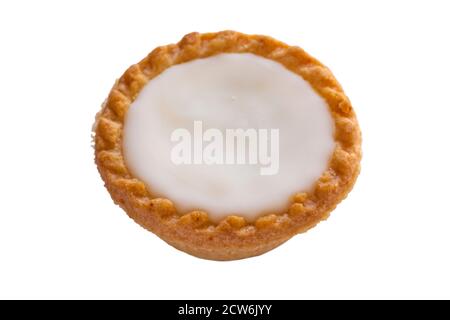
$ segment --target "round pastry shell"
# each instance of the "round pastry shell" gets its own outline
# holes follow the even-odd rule
[[[295,235],[309,229],[328,217],[330,213],[352,188],[359,173],[361,154],[361,135],[356,117],[350,102],[329,69],[298,47],[288,45],[267,36],[259,35],[248,35],[232,31],[225,31],[214,33],[189,33],[177,44],[158,47],[140,62],[132,66],[117,80],[97,117],[94,127],[95,135],[95,159],[98,169],[107,189],[115,203],[122,207],[130,217],[143,227],[157,235],[171,245],[181,250],[198,257],[215,260],[233,260],[259,255],[276,247]],[[153,78],[171,66],[196,59],[209,57],[221,53],[250,53],[278,62],[307,81],[318,94],[326,100],[335,125],[334,137],[336,145],[328,166],[311,190],[293,191],[289,206],[283,211],[264,214],[254,221],[247,221],[239,215],[231,215],[217,223],[212,222],[205,211],[178,212],[170,200],[152,195],[151,186],[147,186],[130,172],[125,163],[122,148],[122,140],[124,120],[128,109],[143,87]]]

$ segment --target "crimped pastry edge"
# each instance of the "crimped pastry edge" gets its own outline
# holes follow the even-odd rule
[[[356,116],[349,100],[329,69],[298,47],[288,45],[267,36],[259,35],[248,35],[233,31],[223,31],[215,33],[192,33],[185,35],[179,43],[156,48],[140,62],[130,67],[116,82],[97,116],[94,127],[95,135],[95,161],[101,176],[114,202],[123,208],[130,217],[143,227],[151,231],[171,245],[181,250],[198,257],[215,260],[230,260],[246,258],[264,253],[278,246],[296,234],[306,231],[328,217],[330,213],[352,188],[359,173],[361,154],[361,136]],[[231,215],[217,223],[210,220],[207,213],[203,211],[193,211],[183,214],[178,213],[172,202],[167,199],[154,197],[148,187],[141,181],[132,175],[125,164],[122,148],[122,139],[124,119],[129,106],[147,82],[171,66],[192,60],[211,56],[220,53],[252,53],[278,62],[310,83],[314,90],[325,99],[334,120],[336,146],[329,162],[328,168],[321,176],[311,190],[294,194],[291,198],[289,207],[284,211],[264,215],[253,221],[248,221],[237,215]]]

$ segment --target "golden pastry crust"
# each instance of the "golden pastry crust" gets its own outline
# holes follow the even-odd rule
[[[95,125],[95,160],[102,178],[114,201],[123,208],[132,219],[176,248],[198,257],[216,260],[233,260],[259,255],[276,247],[295,235],[309,229],[328,217],[329,213],[350,191],[359,173],[361,154],[361,137],[358,123],[350,102],[330,70],[300,48],[291,46],[266,36],[258,35],[248,35],[232,31],[225,31],[216,33],[189,33],[179,43],[156,48],[143,60],[129,68],[115,84],[97,117]],[[249,222],[239,216],[230,216],[217,223],[210,221],[206,212],[194,211],[183,214],[178,213],[171,201],[163,198],[155,198],[143,182],[132,175],[125,164],[122,149],[122,139],[124,120],[128,108],[146,83],[169,67],[195,59],[208,57],[220,53],[252,53],[278,62],[310,83],[314,90],[326,100],[335,123],[335,135],[336,146],[329,163],[329,167],[322,175],[311,190],[294,194],[290,200],[289,208],[282,212],[262,216],[255,221]]]

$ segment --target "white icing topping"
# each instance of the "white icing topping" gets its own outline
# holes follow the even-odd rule
[[[133,174],[146,183],[154,194],[171,199],[181,213],[196,209],[206,210],[211,219],[217,221],[228,215],[237,214],[253,221],[260,214],[282,210],[289,204],[289,199],[294,193],[309,190],[327,167],[334,148],[333,121],[326,103],[305,80],[278,63],[252,54],[221,54],[212,57],[196,60],[171,67],[145,85],[129,109],[125,120],[123,148],[127,165]],[[171,154],[176,142],[171,141],[171,136],[175,129],[184,128],[194,134],[194,121],[202,121],[203,133],[209,128],[217,128],[225,135],[225,129],[269,129],[279,129],[279,166],[277,174],[261,175],[262,163],[229,165],[211,164],[173,164]]]

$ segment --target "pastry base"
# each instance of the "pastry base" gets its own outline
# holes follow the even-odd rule
[[[325,219],[341,200],[345,198],[353,186],[360,170],[361,148],[361,136],[357,120],[350,102],[330,70],[300,48],[291,46],[266,36],[258,35],[247,35],[232,31],[225,31],[216,33],[192,33],[185,36],[179,43],[156,48],[146,58],[131,67],[117,80],[101,110],[97,115],[94,127],[95,135],[95,160],[101,176],[113,200],[136,222],[174,247],[197,257],[215,260],[235,260],[259,255],[276,247],[295,235],[306,231]],[[129,106],[147,82],[171,66],[196,59],[211,56],[220,53],[252,53],[278,62],[308,81],[316,92],[326,100],[335,123],[335,137],[336,147],[330,159],[328,168],[310,190],[303,190],[292,195],[289,207],[281,212],[267,213],[251,223],[238,215],[229,216],[218,223],[211,222],[206,211],[178,212],[170,200],[152,195],[151,187],[134,177],[127,167],[122,153],[122,134],[125,116]]]

